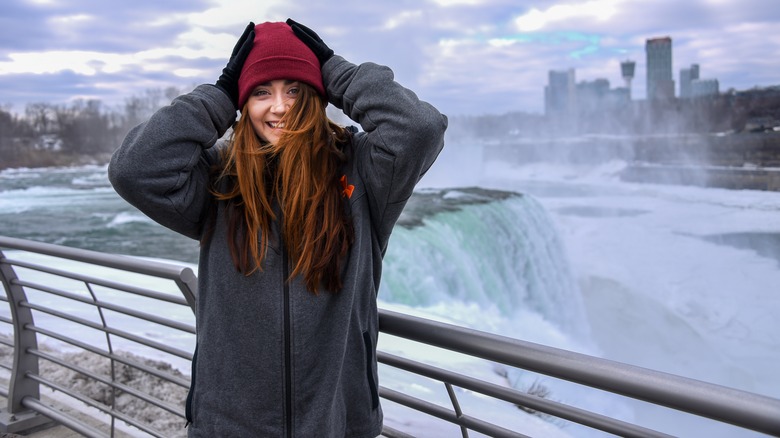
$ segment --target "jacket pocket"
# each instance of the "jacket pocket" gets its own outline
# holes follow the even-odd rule
[[[197,343],[193,355],[191,367],[191,379],[190,388],[186,400],[185,409],[186,427],[193,422],[192,407],[192,402],[196,378],[197,347]]]
[[[374,355],[374,350],[370,335],[368,331],[362,332],[366,353],[366,364],[367,380],[371,395],[372,409],[377,409],[379,405],[379,400],[377,384],[377,380],[374,371],[374,366],[375,362]]]

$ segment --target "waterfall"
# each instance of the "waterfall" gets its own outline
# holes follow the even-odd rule
[[[516,193],[478,188],[459,189],[425,190],[415,193],[393,233],[385,259],[383,279],[380,296],[384,301],[418,307],[470,305],[482,312],[493,311],[509,324],[504,328],[517,338],[516,328],[522,327],[520,318],[542,319],[569,337],[585,341],[590,337],[581,296],[554,225],[544,209],[533,197]]]

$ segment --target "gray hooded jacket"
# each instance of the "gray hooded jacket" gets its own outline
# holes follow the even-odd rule
[[[200,239],[211,206],[216,208],[216,229],[202,246],[199,262],[199,292],[197,310],[197,345],[188,404],[189,437],[376,437],[382,430],[375,352],[378,331],[377,300],[382,261],[391,231],[414,187],[434,161],[442,147],[447,118],[394,80],[391,69],[370,63],[355,65],[335,55],[321,68],[329,101],[361,125],[363,131],[354,135],[350,159],[343,171],[354,190],[349,199],[356,237],[346,263],[343,290],[337,293],[321,292],[317,296],[308,291],[300,277],[285,283],[289,267],[274,223],[262,271],[246,277],[234,267],[226,241],[224,207],[209,194],[209,169],[219,158],[215,147],[237,116],[229,99],[215,86],[202,85],[158,111],[148,121],[133,129],[113,156],[109,168],[110,181],[121,196],[163,226],[194,239]]]

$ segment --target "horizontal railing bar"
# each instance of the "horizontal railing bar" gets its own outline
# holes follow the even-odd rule
[[[194,274],[190,268],[161,262],[151,262],[147,260],[125,256],[81,249],[4,236],[0,236],[0,247],[16,249],[84,262],[101,266],[170,279],[184,278],[188,281],[195,278]]]
[[[579,408],[528,394],[513,388],[504,387],[426,364],[377,350],[377,359],[381,363],[419,375],[450,384],[514,404],[524,406],[566,420],[624,437],[648,438],[650,437],[669,438],[669,435]]]
[[[94,306],[118,312],[127,315],[192,334],[195,334],[195,327],[192,325],[176,321],[150,314],[138,311],[119,305],[110,302],[99,300],[95,301],[89,298],[58,289],[35,283],[22,280],[17,280],[12,283],[33,289]],[[186,302],[183,304],[188,307]]]
[[[60,411],[49,406],[34,398],[27,396],[22,399],[21,404],[25,407],[41,414],[88,438],[106,438],[110,435],[90,426],[85,423],[74,418]]]
[[[459,417],[452,411],[446,408],[385,387],[380,386],[379,391],[380,397],[395,402],[413,409],[436,417],[458,426],[464,426],[477,432],[486,434],[492,437],[523,438],[530,438],[527,436],[510,430],[497,425],[473,418],[469,416],[465,415]]]
[[[64,336],[43,328],[33,326],[29,329],[41,334],[67,343],[106,358],[115,360],[124,364],[135,368],[156,376],[167,381],[178,385],[184,388],[189,388],[190,384],[189,380],[184,379],[161,371],[125,357],[112,353],[106,351],[99,348],[68,337]],[[190,355],[190,362],[193,356]]]
[[[66,278],[76,281],[83,282],[100,286],[137,295],[181,305],[188,306],[187,301],[182,297],[171,294],[167,294],[135,286],[87,275],[61,270],[23,261],[6,258],[0,260],[12,265]]]
[[[3,338],[5,337],[0,337],[0,344],[5,345],[9,347],[14,348],[15,347],[14,342],[9,339]]]
[[[618,362],[502,336],[485,333],[475,330],[380,309],[380,332],[440,347],[597,388],[731,424],[756,431],[780,436],[780,400],[735,389]]]
[[[43,312],[73,322],[92,328],[96,330],[115,335],[134,342],[186,359],[188,358],[188,353],[182,350],[154,341],[111,327],[105,327],[99,324],[77,317],[40,305],[31,303],[27,301],[23,301],[19,303],[19,307],[27,307],[31,309]],[[27,324],[25,328],[30,327]]]
[[[29,353],[76,372],[131,395],[139,399],[156,406],[177,416],[184,417],[180,412],[180,408],[153,397],[147,395],[136,389],[122,383],[114,381],[110,378],[100,375],[82,367],[69,363],[57,357],[42,351],[35,349],[28,349]],[[71,389],[68,393],[73,391]]]
[[[52,381],[46,379],[38,375],[27,374],[27,377],[32,379],[59,392],[63,393],[107,414],[124,422],[140,429],[158,438],[166,438],[166,436],[128,415],[110,408],[90,398],[78,393],[68,391],[68,389]],[[108,436],[106,435],[98,435],[101,436]]]

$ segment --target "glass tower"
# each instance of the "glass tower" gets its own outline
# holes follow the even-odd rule
[[[660,37],[646,40],[647,72],[647,99],[651,101],[672,99],[674,96],[674,89],[675,85],[672,75],[672,41],[670,37]]]

